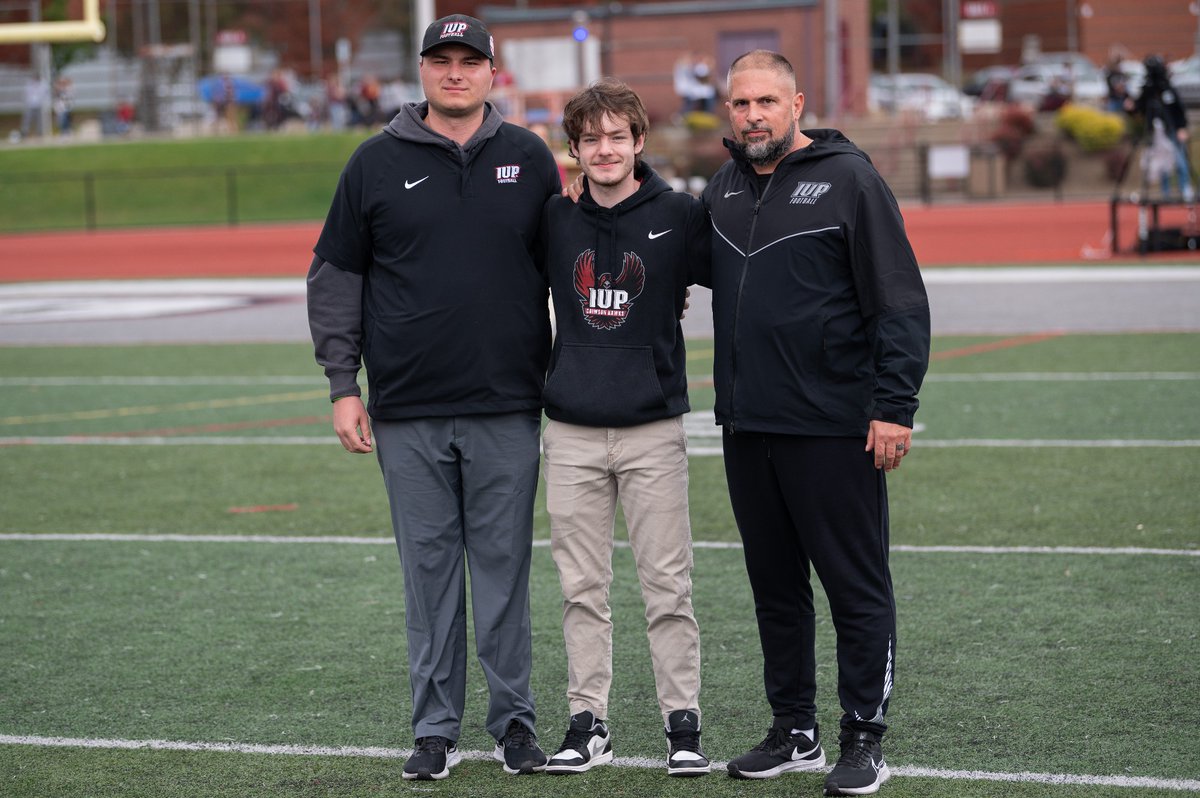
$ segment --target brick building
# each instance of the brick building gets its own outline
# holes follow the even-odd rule
[[[1004,49],[997,63],[1018,63],[1021,58],[1023,45],[1029,36],[1036,36],[1043,52],[1070,50],[1072,42],[1097,65],[1103,65],[1115,48],[1129,57],[1140,59],[1149,53],[1165,54],[1169,61],[1191,55],[1198,37],[1198,18],[1191,12],[1189,0],[1034,0],[998,0],[1004,36]]]
[[[496,37],[501,67],[513,72],[517,86],[542,97],[551,106],[578,85],[605,74],[624,79],[641,95],[653,120],[664,121],[680,108],[672,76],[677,61],[687,54],[710,59],[716,84],[723,88],[725,74],[733,58],[757,46],[785,53],[797,69],[800,88],[806,95],[806,111],[828,121],[826,101],[826,0],[670,0],[566,3],[561,0],[528,0],[511,5],[455,0],[437,2],[437,14],[471,13],[486,21]],[[840,0],[838,26],[840,80],[835,95],[835,115],[862,113],[870,67],[868,8],[863,0]],[[586,27],[588,39],[578,44],[571,36],[576,27]]]

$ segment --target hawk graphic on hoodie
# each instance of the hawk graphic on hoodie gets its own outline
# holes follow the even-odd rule
[[[596,276],[595,250],[587,249],[579,255],[574,266],[574,283],[585,319],[590,326],[596,329],[610,330],[621,326],[627,318],[634,301],[642,293],[646,277],[644,264],[636,253],[628,252],[624,254],[621,272],[615,281],[609,271]]]

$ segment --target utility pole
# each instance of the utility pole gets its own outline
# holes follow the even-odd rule
[[[841,87],[839,17],[838,0],[825,0],[824,12],[825,16],[825,114],[828,121],[838,118],[840,93]]]
[[[958,0],[944,0],[943,27],[944,52],[943,65],[946,80],[956,87],[961,86],[961,77],[962,67],[958,39],[960,6]]]
[[[889,74],[894,75],[900,72],[900,49],[899,38],[900,34],[899,15],[899,0],[888,0],[886,21],[887,25],[887,68]]]
[[[30,45],[31,66],[43,93],[43,98],[40,108],[38,124],[42,137],[49,138],[52,134],[52,119],[53,87],[51,69],[50,46],[47,42],[35,42]],[[30,22],[41,22],[40,0],[30,0]]]
[[[320,0],[309,0],[309,27],[310,67],[311,75],[314,80],[320,80],[323,76],[322,27]]]

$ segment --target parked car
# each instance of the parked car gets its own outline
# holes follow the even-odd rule
[[[888,113],[905,112],[917,112],[925,119],[931,121],[962,118],[970,115],[974,101],[937,75],[926,73],[908,73],[888,74],[876,73],[871,76],[868,87],[868,105],[871,109]]]
[[[1073,68],[1061,63],[1042,63],[1026,64],[1018,69],[1009,84],[1009,97],[1011,101],[1028,103],[1038,110],[1051,110],[1068,101],[1099,105],[1103,104],[1107,96],[1107,85],[1101,72],[1093,66],[1089,72],[1081,68]]]
[[[981,102],[1004,101],[1008,99],[1008,87],[1010,82],[1017,70],[1015,66],[999,65],[981,69],[971,75],[963,86],[963,93],[976,99]]]
[[[1170,68],[1170,80],[1184,106],[1190,108],[1200,107],[1200,57],[1194,56],[1186,59],[1171,63]]]

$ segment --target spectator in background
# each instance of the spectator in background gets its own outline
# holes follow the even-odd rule
[[[1195,192],[1191,179],[1188,152],[1189,132],[1185,110],[1169,78],[1165,63],[1159,55],[1149,55],[1145,60],[1146,73],[1145,82],[1138,99],[1126,101],[1126,109],[1144,120],[1146,149],[1143,155],[1143,172],[1148,182],[1158,178],[1164,196],[1170,195],[1170,180],[1172,173],[1176,175],[1182,197],[1187,203],[1195,200]]]
[[[547,145],[554,155],[560,178],[560,182],[565,185],[569,182],[566,168],[563,165],[559,157],[559,152],[560,148],[556,147],[551,135],[549,127],[543,123],[536,123],[527,126],[529,130],[539,136]]]
[[[55,83],[52,107],[60,135],[71,135],[72,129],[73,85],[71,79],[61,76]]]
[[[327,114],[331,130],[340,131],[346,128],[349,115],[346,98],[346,92],[338,75],[332,74],[324,80],[325,92],[325,98]]]
[[[516,114],[516,85],[515,76],[501,64],[497,70],[492,92],[489,98],[506,118],[513,118]]]
[[[714,107],[716,98],[716,87],[713,81],[713,66],[710,60],[688,52],[677,61],[674,70],[674,84],[675,90],[681,101],[680,114],[685,116],[689,113],[698,111],[711,113]]]
[[[289,85],[286,77],[282,70],[278,69],[272,71],[266,85],[266,91],[263,108],[263,121],[268,130],[277,130],[285,122],[286,112],[285,105],[288,99]]]
[[[377,78],[373,75],[368,74],[361,79],[354,100],[352,119],[352,124],[356,126],[373,126],[380,118],[380,101],[381,87]]]
[[[43,127],[43,115],[45,106],[49,99],[49,89],[47,83],[36,76],[30,76],[26,82],[24,90],[24,103],[22,121],[20,131],[20,138],[28,137],[36,131],[36,135],[41,136],[45,134]]]
[[[1124,73],[1121,66],[1122,57],[1119,52],[1113,52],[1105,68],[1104,73],[1107,90],[1106,108],[1111,112],[1119,112],[1124,110],[1125,102],[1129,96],[1127,89],[1127,77]]]
[[[215,89],[211,100],[215,117],[215,127],[218,132],[236,133],[238,129],[236,88],[232,77],[227,74],[223,76]]]
[[[123,135],[129,132],[134,122],[136,115],[136,110],[131,100],[127,97],[123,97],[118,103],[116,109],[116,122],[117,124],[116,133]]]

